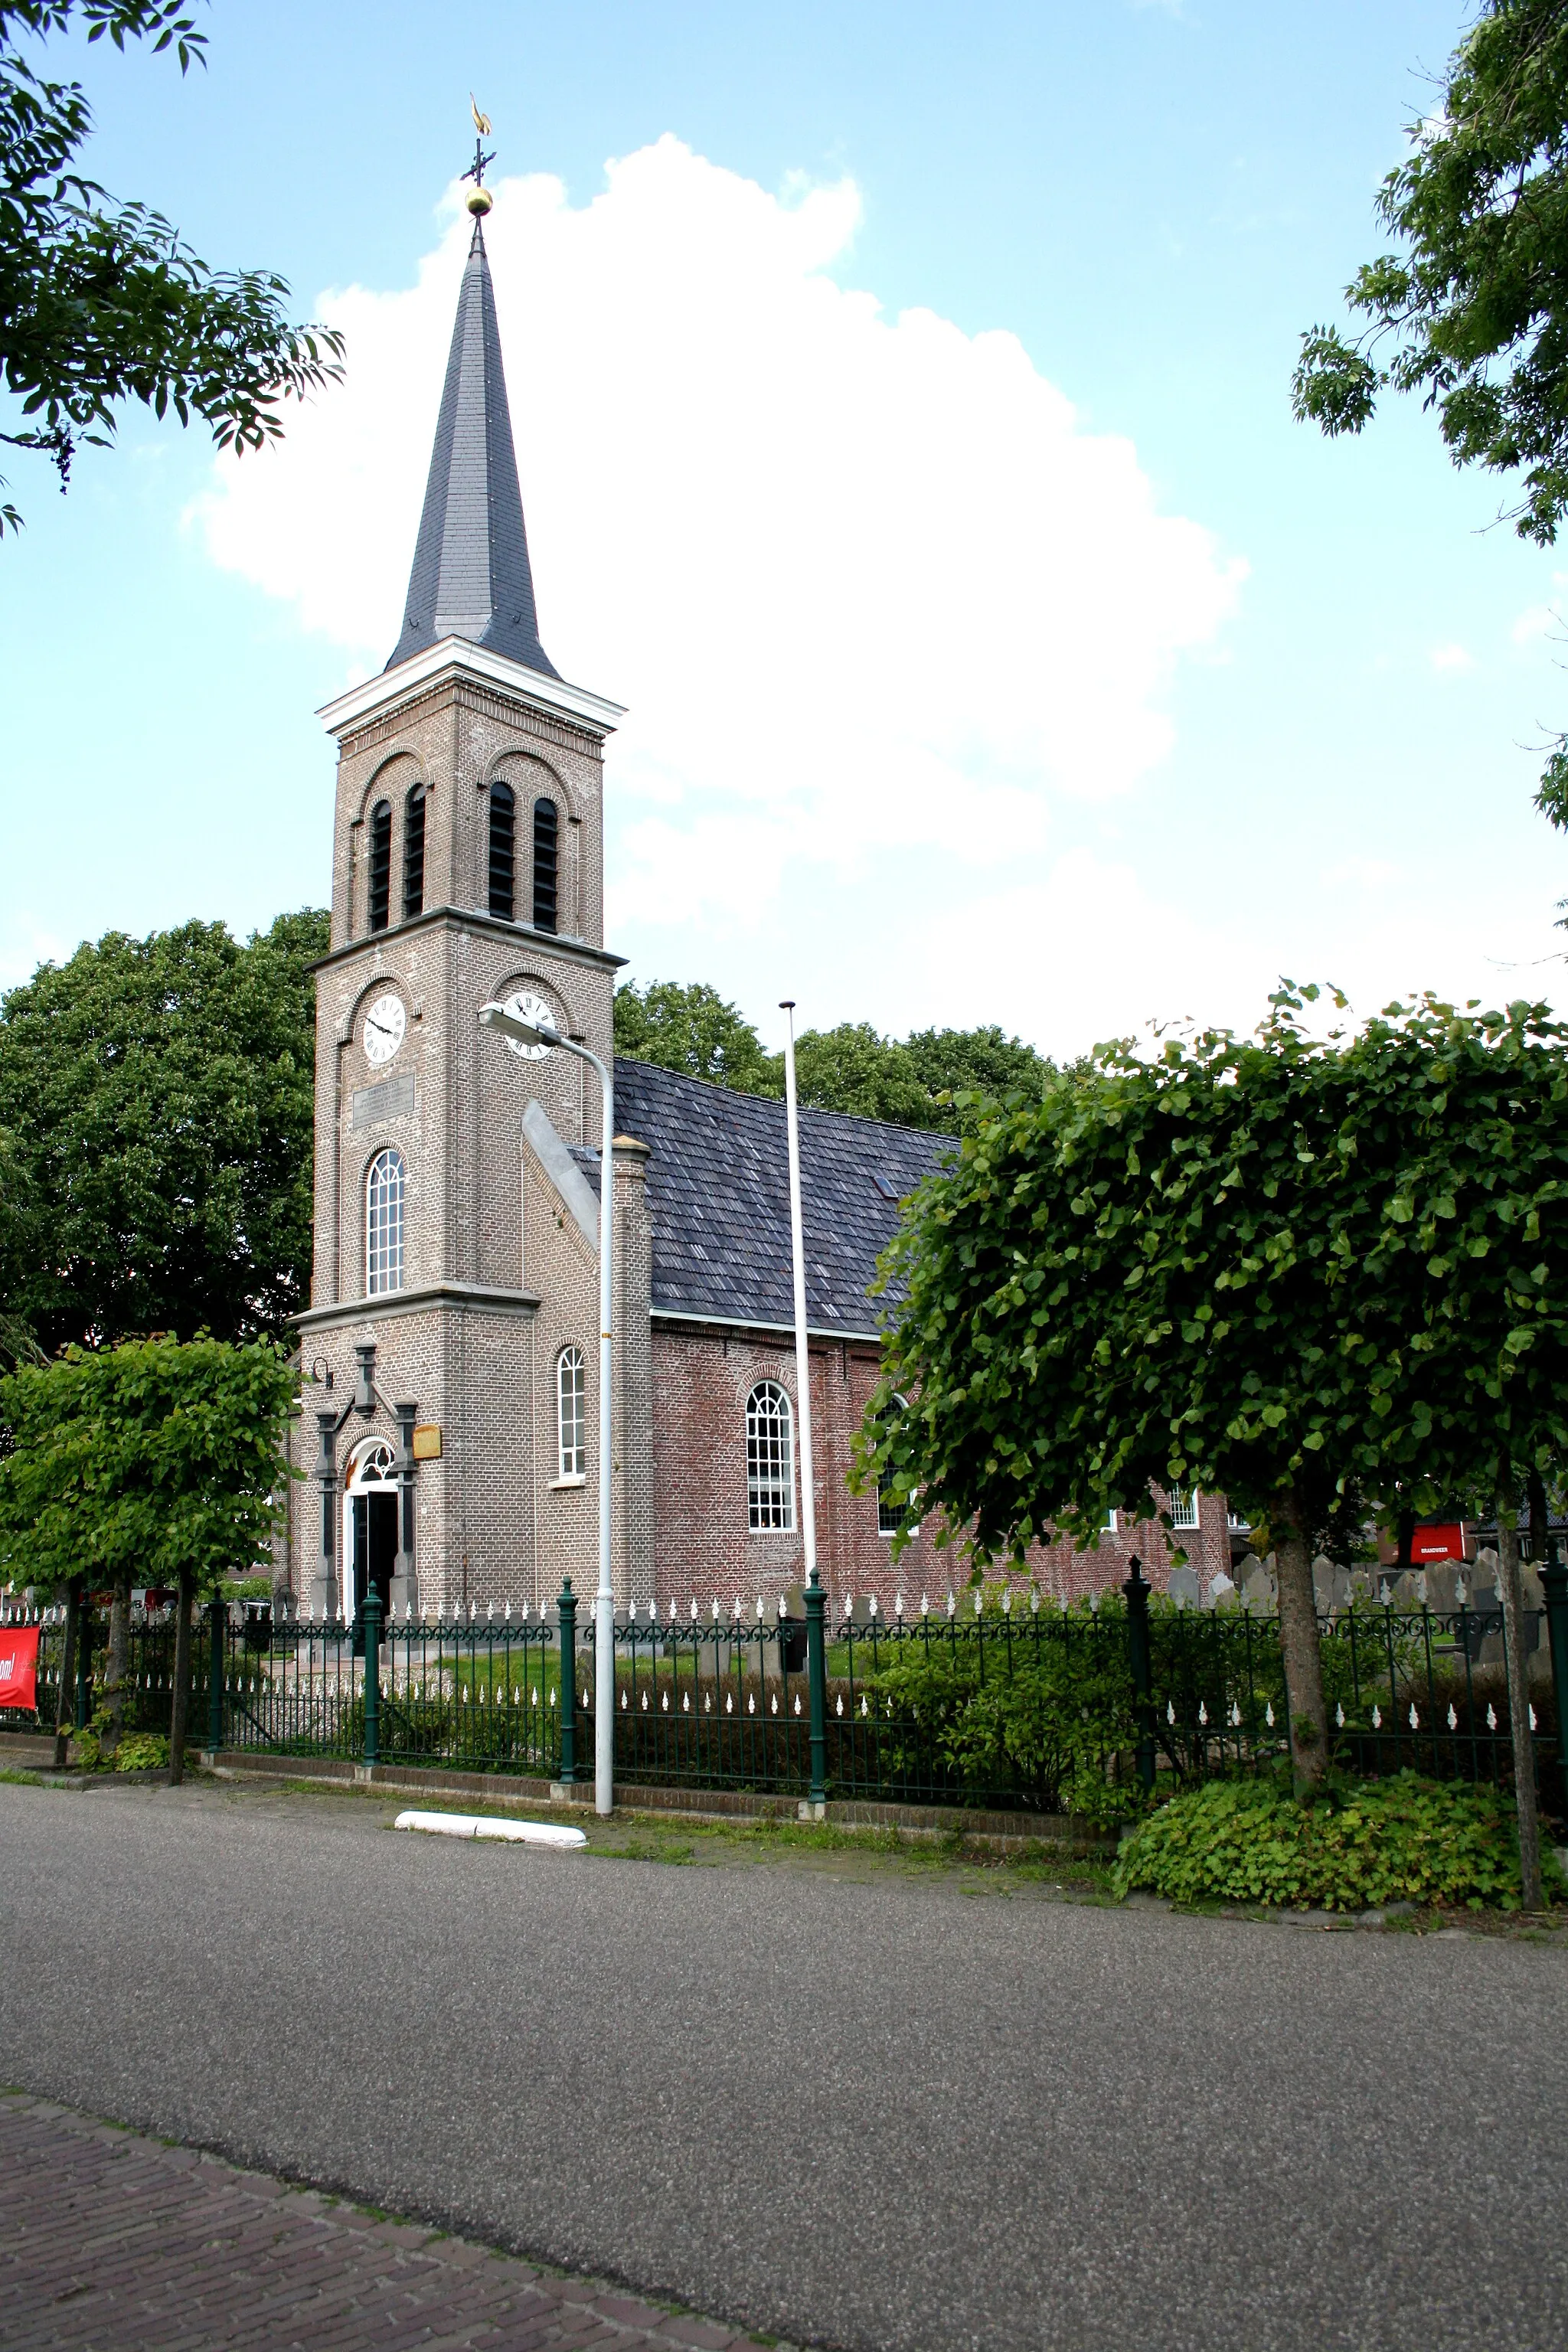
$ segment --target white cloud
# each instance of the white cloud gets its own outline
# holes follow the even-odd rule
[[[545,645],[563,673],[631,706],[613,751],[612,915],[721,927],[751,900],[806,887],[812,863],[866,872],[889,839],[936,846],[982,877],[1039,857],[1055,800],[1116,796],[1160,763],[1172,741],[1168,690],[1180,656],[1212,646],[1246,572],[1194,522],[1161,514],[1129,440],[1088,431],[1009,332],[969,334],[924,309],[887,319],[873,296],[837,283],[861,213],[852,183],[775,196],[666,138],[609,167],[604,194],[575,209],[553,178],[501,183],[488,228]],[[348,335],[348,382],[292,419],[285,446],[261,460],[221,461],[198,516],[215,559],[283,598],[365,668],[381,665],[396,635],[468,223],[454,207],[452,225],[409,290],[324,295],[319,309]]]
[[[1463,645],[1457,643],[1447,643],[1432,648],[1428,655],[1429,665],[1434,671],[1442,674],[1462,674],[1473,670],[1476,666],[1474,657]]]

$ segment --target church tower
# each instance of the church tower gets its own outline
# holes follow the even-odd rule
[[[300,1318],[305,1415],[319,1443],[311,1484],[296,1487],[293,1551],[300,1601],[349,1614],[373,1580],[399,1615],[553,1601],[562,1572],[593,1563],[598,1102],[591,1076],[574,1056],[522,1054],[477,1027],[478,1008],[496,998],[610,1055],[615,970],[603,940],[603,750],[621,707],[561,678],[541,640],[483,221],[482,159],[468,205],[474,215],[401,633],[385,669],[320,714],[338,744],[331,948],[318,972],[314,1271],[311,1307]],[[615,1155],[616,1178],[641,1194],[636,1147]]]

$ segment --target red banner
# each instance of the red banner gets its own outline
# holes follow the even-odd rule
[[[37,1675],[40,1629],[35,1626],[26,1628],[0,1627],[0,1708],[37,1709]]]
[[[1451,1559],[1462,1562],[1465,1557],[1462,1524],[1443,1526],[1418,1526],[1413,1530],[1411,1554],[1412,1563],[1416,1566]]]

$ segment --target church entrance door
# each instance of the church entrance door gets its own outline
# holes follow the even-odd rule
[[[355,1621],[365,1592],[374,1586],[385,1612],[389,1612],[392,1584],[398,1549],[399,1487],[393,1448],[385,1440],[374,1439],[358,1448],[351,1462],[346,1497],[349,1572],[344,1613]]]

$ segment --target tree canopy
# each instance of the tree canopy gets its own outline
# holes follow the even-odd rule
[[[1543,547],[1554,542],[1568,503],[1568,0],[1481,0],[1474,22],[1449,61],[1439,102],[1408,130],[1413,153],[1384,179],[1376,209],[1401,248],[1362,266],[1345,290],[1347,304],[1367,322],[1353,341],[1321,323],[1304,334],[1292,392],[1295,413],[1333,435],[1363,429],[1384,386],[1422,394],[1457,465],[1474,464],[1522,480],[1522,497],[1511,511],[1518,531]],[[1557,826],[1568,826],[1568,741],[1560,739],[1544,772],[1537,803]]]
[[[0,1580],[52,1591],[79,1573],[114,1582],[216,1584],[231,1569],[250,1567],[265,1550],[279,1513],[281,1433],[295,1386],[285,1354],[268,1342],[237,1349],[205,1337],[184,1344],[166,1338],[131,1342],[100,1352],[72,1348],[46,1365],[22,1367],[0,1382],[0,1413],[12,1446],[0,1464]]]
[[[870,1024],[844,1023],[828,1031],[805,1030],[795,1041],[798,1097],[805,1107],[854,1113],[910,1127],[956,1132],[963,1115],[946,1096],[963,1090],[1000,1094],[1016,1087],[1037,1095],[1052,1066],[1037,1050],[993,1024],[968,1031],[927,1029],[901,1041],[883,1036]],[[783,1055],[766,1055],[751,1023],[706,983],[652,982],[642,992],[627,982],[617,990],[615,1002],[616,1052],[752,1093],[782,1097],[784,1084]]]
[[[327,916],[307,910],[281,918],[242,947],[221,924],[193,923],[139,940],[111,932],[58,967],[47,964],[0,1002],[0,1308],[50,1352],[70,1340],[101,1344],[162,1328],[237,1340],[280,1331],[308,1299],[311,1255],[314,1026],[312,961],[327,950]]]
[[[1167,1038],[1152,1058],[1116,1045],[1047,1086],[1039,1102],[981,1106],[956,1157],[914,1194],[886,1267],[894,1299],[885,1370],[863,1439],[867,1471],[973,1539],[981,1561],[1062,1532],[1091,1543],[1112,1506],[1138,1519],[1160,1509],[1153,1488],[1219,1490],[1280,1542],[1282,1626],[1287,1549],[1299,1573],[1296,1633],[1316,1652],[1308,1564],[1312,1535],[1347,1494],[1430,1511],[1463,1485],[1500,1496],[1568,1450],[1568,1031],[1537,1004],[1462,1013],[1433,1001],[1389,1010],[1352,1036],[1314,1037],[1303,1019],[1318,991],[1284,988],[1255,1040],[1215,1030]]]
[[[174,56],[183,74],[205,45],[180,0],[0,0],[0,383],[20,404],[20,420],[0,440],[49,455],[65,488],[77,446],[112,438],[117,407],[127,400],[209,424],[219,446],[256,449],[281,433],[279,404],[337,376],[341,339],[334,331],[286,320],[287,282],[266,269],[216,270],[196,256],[164,218],[141,203],[116,201],[74,165],[92,122],[80,84],[47,79],[22,51],[23,41],[44,42],[82,24],[89,42],[138,40]],[[0,531],[19,520],[10,505],[0,507]]]

